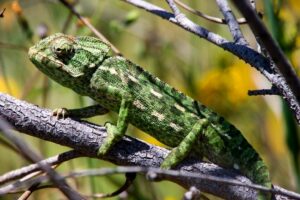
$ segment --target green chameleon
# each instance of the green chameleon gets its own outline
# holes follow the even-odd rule
[[[89,96],[107,110],[118,112],[117,124],[106,123],[108,135],[104,142],[99,148],[98,155],[105,155],[115,143],[119,141],[125,133],[129,123],[151,135],[163,143],[173,148],[160,166],[167,169],[175,166],[191,152],[197,155],[200,159],[204,157],[214,163],[223,167],[236,169],[256,183],[270,188],[271,184],[268,169],[257,153],[237,129],[223,118],[195,100],[183,94],[135,64],[120,56],[112,56],[108,45],[96,38],[84,36],[76,37],[57,33],[42,40],[29,50],[29,56],[32,62],[44,73],[62,85],[72,89],[80,95]],[[266,194],[259,194],[259,198],[264,199],[271,198]]]

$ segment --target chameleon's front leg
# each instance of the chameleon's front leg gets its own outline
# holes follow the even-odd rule
[[[105,125],[107,130],[108,135],[100,147],[98,151],[98,156],[102,156],[106,154],[116,142],[117,142],[125,135],[128,125],[128,120],[127,120],[129,109],[131,105],[131,99],[126,95],[122,95],[122,98],[119,110],[117,125],[114,125],[110,123],[106,123]],[[113,88],[109,88],[113,91],[116,90]]]
[[[209,123],[207,119],[201,119],[194,125],[192,129],[187,135],[180,143],[177,147],[173,148],[161,165],[161,168],[166,169],[170,169],[170,168],[175,166],[180,162],[188,155],[190,151],[202,132],[208,124]]]

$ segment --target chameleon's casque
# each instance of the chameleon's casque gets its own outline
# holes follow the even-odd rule
[[[125,133],[129,123],[148,133],[163,143],[174,148],[162,164],[163,167],[168,168],[177,164],[188,155],[191,151],[200,158],[205,157],[212,162],[227,168],[235,168],[250,178],[253,182],[269,187],[271,186],[268,169],[257,153],[237,129],[223,118],[200,103],[185,95],[147,72],[140,67],[120,56],[111,56],[109,52],[110,48],[104,42],[92,37],[74,37],[58,33],[43,39],[29,50],[30,59],[41,71],[59,83],[72,89],[79,94],[89,96],[106,109],[119,113],[117,125],[107,124],[107,131],[109,135],[99,150],[99,154],[105,154]]]

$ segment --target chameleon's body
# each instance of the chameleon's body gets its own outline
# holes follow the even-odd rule
[[[120,137],[124,135],[129,123],[148,133],[163,143],[171,147],[175,147],[162,164],[163,168],[169,168],[177,164],[192,150],[200,158],[205,157],[212,162],[224,167],[238,169],[255,183],[270,187],[270,181],[267,167],[256,152],[237,129],[218,115],[200,103],[178,91],[124,58],[110,55],[108,46],[96,38],[88,37],[76,37],[59,34],[55,34],[41,41],[30,49],[29,54],[31,60],[40,70],[56,81],[82,95],[89,96],[106,109],[119,113],[118,121],[116,126],[108,124],[107,128],[109,135],[105,143],[100,146],[99,154],[105,154]]]

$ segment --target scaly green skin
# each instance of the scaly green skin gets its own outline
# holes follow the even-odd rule
[[[266,166],[257,153],[236,128],[208,108],[173,88],[147,72],[138,66],[122,57],[109,55],[109,46],[94,37],[75,37],[57,33],[42,40],[29,50],[30,59],[42,72],[64,86],[72,89],[81,95],[89,96],[106,109],[119,113],[117,125],[107,124],[107,131],[109,135],[99,149],[99,155],[104,155],[125,133],[129,123],[148,133],[163,143],[174,148],[164,161],[161,167],[168,168],[175,166],[191,152],[197,154],[199,158],[205,157],[212,162],[224,167],[238,169],[255,183],[271,187],[269,173]]]

